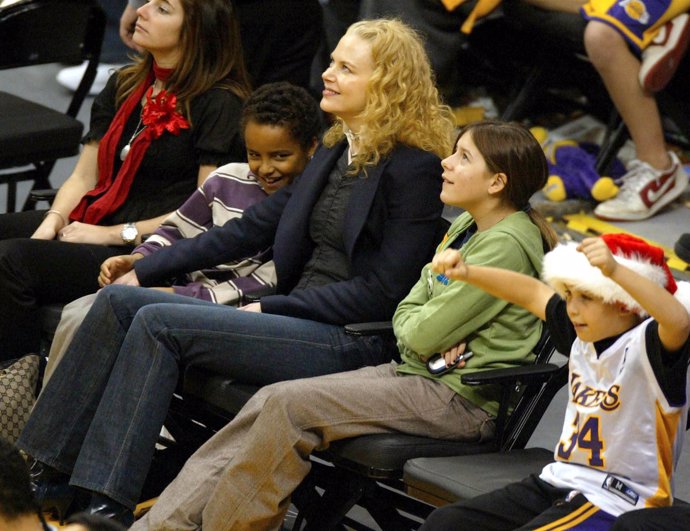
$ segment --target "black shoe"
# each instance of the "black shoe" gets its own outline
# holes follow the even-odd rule
[[[84,511],[85,513],[102,517],[118,522],[128,528],[134,523],[134,515],[132,510],[104,495],[94,492],[91,496],[91,501]]]
[[[687,263],[690,263],[690,233],[686,233],[681,235],[674,245],[674,249],[677,256]]]
[[[48,511],[56,513],[60,523],[62,525],[66,516],[75,499],[76,493],[76,489],[69,485],[70,476],[59,471],[39,461],[34,461],[30,468],[31,487],[34,492],[35,499],[40,506],[42,511]]]

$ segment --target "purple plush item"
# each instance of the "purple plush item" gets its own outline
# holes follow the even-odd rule
[[[551,155],[547,157],[550,179],[544,191],[548,198],[554,200],[562,200],[566,198],[579,198],[588,200],[603,201],[616,195],[617,191],[614,181],[625,173],[625,166],[616,158],[611,165],[610,176],[599,176],[596,170],[596,157],[600,147],[592,143],[564,141],[553,146]],[[565,196],[563,196],[563,186],[565,190]]]

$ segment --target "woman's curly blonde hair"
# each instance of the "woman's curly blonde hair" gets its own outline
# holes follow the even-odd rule
[[[355,171],[359,172],[364,166],[377,164],[381,158],[389,154],[397,143],[401,143],[435,153],[442,158],[450,155],[453,145],[453,125],[450,108],[442,104],[435,83],[435,79],[420,37],[414,30],[399,20],[393,19],[377,19],[357,22],[348,28],[346,35],[355,35],[370,45],[374,68],[366,88],[366,105],[360,116],[363,124],[357,133],[359,138],[358,152],[352,159]],[[331,147],[344,138],[344,123],[337,116],[335,123],[324,135],[324,145]]]

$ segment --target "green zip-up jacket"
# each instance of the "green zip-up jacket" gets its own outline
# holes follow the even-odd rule
[[[523,365],[533,361],[532,351],[541,334],[541,321],[526,310],[489,295],[480,289],[461,281],[448,280],[432,272],[428,263],[422,270],[421,278],[398,306],[393,319],[393,325],[403,363],[397,367],[398,372],[439,379],[459,394],[493,416],[497,415],[499,391],[495,386],[467,386],[461,383],[461,374],[490,369]],[[543,256],[542,240],[539,230],[526,213],[520,211],[508,216],[488,230],[475,233],[462,247],[461,252],[466,263],[509,269],[535,277],[539,277]],[[456,369],[439,377],[429,374],[425,364],[427,357],[450,348],[464,340],[468,342],[467,349],[474,353],[463,369]],[[473,223],[471,216],[464,212],[455,220],[438,250],[445,249]]]

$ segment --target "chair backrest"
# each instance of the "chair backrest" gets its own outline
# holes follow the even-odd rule
[[[96,0],[23,0],[0,9],[0,69],[7,69],[51,63],[74,63],[88,62],[87,69],[67,111],[68,116],[75,117],[95,77],[105,28],[105,14]]]

